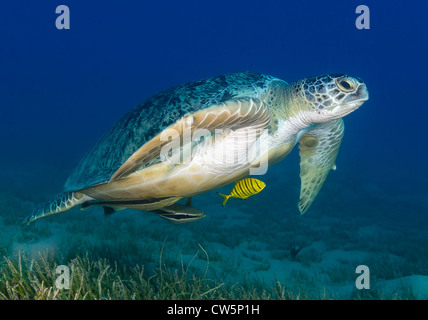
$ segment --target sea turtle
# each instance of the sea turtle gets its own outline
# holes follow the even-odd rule
[[[33,211],[23,222],[29,223],[40,218],[68,210],[82,204],[82,209],[94,205],[104,206],[105,214],[127,208],[154,212],[173,221],[191,221],[205,215],[199,210],[176,202],[226,185],[246,177],[264,165],[271,166],[286,157],[295,145],[299,142],[301,190],[298,206],[301,215],[307,210],[318,193],[329,171],[335,168],[335,161],[344,131],[343,117],[360,107],[368,98],[367,86],[358,78],[343,74],[332,74],[307,78],[290,84],[273,76],[247,72],[223,75],[180,85],[155,95],[126,114],[102,136],[95,146],[83,159],[65,183],[64,191],[49,202]]]

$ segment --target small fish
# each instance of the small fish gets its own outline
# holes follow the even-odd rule
[[[218,192],[217,193],[224,198],[224,200],[222,206],[225,206],[226,203],[230,197],[234,197],[242,199],[246,199],[251,196],[258,193],[264,189],[266,185],[265,183],[257,179],[251,178],[246,178],[248,179],[244,179],[237,182],[229,195],[225,195]]]
[[[203,218],[207,215],[200,210],[196,208],[192,207],[192,198],[189,198],[185,206],[177,203],[160,209],[151,211],[157,214],[161,217],[171,222],[176,223],[185,223],[195,221]]]

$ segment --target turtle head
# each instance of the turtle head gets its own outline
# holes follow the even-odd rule
[[[310,115],[311,121],[320,123],[336,119],[343,117],[359,108],[368,98],[368,91],[366,86],[363,81],[358,78],[343,74],[331,74],[322,76],[307,78],[296,83],[298,90],[302,93],[303,103],[305,106],[305,110],[311,110]]]

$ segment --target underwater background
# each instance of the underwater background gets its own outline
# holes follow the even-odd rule
[[[276,299],[428,299],[428,181],[426,128],[428,109],[426,85],[428,46],[427,3],[420,1],[137,1],[4,1],[0,3],[0,242],[0,299],[30,298],[161,299],[269,298]],[[231,201],[223,208],[221,199],[214,190],[193,199],[195,206],[208,214],[205,219],[182,225],[174,225],[147,212],[126,210],[105,218],[101,208],[78,209],[46,218],[24,227],[20,222],[34,208],[62,190],[63,184],[73,169],[107,129],[125,113],[156,93],[182,83],[228,73],[243,71],[264,73],[292,82],[307,77],[331,73],[345,73],[360,77],[367,85],[371,97],[360,109],[345,118],[346,130],[336,164],[308,212],[299,217],[297,206],[300,189],[298,148],[260,178],[268,185],[261,193],[243,201]],[[62,264],[69,266],[75,277],[71,290],[54,291],[55,267]],[[70,9],[70,30],[58,30],[55,26],[57,5],[67,5]],[[357,265],[366,265],[370,271],[370,290],[358,290],[355,285]],[[370,7],[370,30],[358,30],[355,25],[357,5]],[[230,193],[232,184],[217,191]]]

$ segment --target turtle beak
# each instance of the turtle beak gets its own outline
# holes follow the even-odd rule
[[[364,83],[363,83],[358,86],[358,87],[356,91],[350,94],[343,100],[343,104],[349,106],[347,105],[352,105],[356,109],[360,107],[363,103],[369,99],[369,95],[367,87]]]
[[[367,88],[364,83],[359,85],[357,89],[353,92],[349,94],[344,99],[340,105],[336,106],[333,110],[333,114],[335,114],[336,118],[343,117],[356,110],[366,101],[368,100],[369,96]]]

